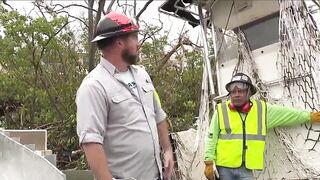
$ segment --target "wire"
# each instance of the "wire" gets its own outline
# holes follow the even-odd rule
[[[234,6],[235,1],[233,0],[229,13],[227,21],[224,29],[223,38],[221,43],[217,52],[217,57],[218,57],[222,46],[224,42],[224,38],[226,31],[226,29],[228,26],[232,11],[232,10]]]

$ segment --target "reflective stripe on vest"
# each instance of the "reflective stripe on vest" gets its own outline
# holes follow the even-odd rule
[[[234,168],[242,166],[243,142],[243,132],[242,121],[237,111],[230,110],[229,106],[230,100],[225,103],[219,104],[217,108],[218,112],[220,131],[217,147],[217,165]],[[246,121],[246,145],[245,164],[248,169],[263,169],[263,160],[265,144],[266,128],[265,124],[266,120],[266,105],[264,101],[252,100],[252,106],[250,111],[247,116]]]
[[[154,91],[154,95],[156,99],[159,104],[160,108],[161,106],[161,101],[159,96],[156,90]]]

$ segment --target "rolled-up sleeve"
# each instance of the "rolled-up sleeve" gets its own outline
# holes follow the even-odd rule
[[[108,113],[107,108],[108,110],[106,98],[103,87],[97,82],[92,81],[90,82],[86,82],[81,85],[77,92],[76,102],[77,108],[77,132],[79,139],[79,144],[86,143],[98,143],[103,144],[105,131],[106,127]]]
[[[154,105],[155,115],[156,123],[158,124],[166,119],[167,115],[161,107],[160,99],[158,95],[157,96],[156,91],[154,91],[154,95],[153,99]]]

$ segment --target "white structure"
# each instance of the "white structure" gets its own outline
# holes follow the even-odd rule
[[[55,155],[52,155],[52,152],[46,149],[46,136],[47,132],[44,130],[0,130],[0,180],[24,180],[28,179],[33,180],[66,180],[66,176],[59,170],[50,162],[45,158],[52,159],[49,161],[55,162]]]

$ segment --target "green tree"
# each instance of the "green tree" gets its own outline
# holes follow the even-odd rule
[[[0,65],[2,68],[2,73],[0,73],[0,104],[20,104],[18,113],[12,113],[8,112],[3,116],[0,117],[0,125],[6,128],[19,129],[47,129],[49,148],[54,150],[58,155],[58,166],[61,168],[68,168],[74,166],[63,159],[63,151],[67,149],[71,151],[78,149],[78,142],[76,134],[76,119],[75,114],[76,110],[74,100],[76,91],[81,81],[86,73],[79,50],[80,49],[75,36],[68,26],[69,22],[67,18],[61,16],[48,19],[43,17],[35,18],[21,15],[16,11],[9,11],[0,6],[0,24],[5,30],[0,42]]]
[[[185,130],[194,127],[195,121],[198,115],[198,110],[201,90],[202,68],[202,64],[201,49],[191,46],[187,46],[185,49],[185,41],[183,37],[181,37],[177,45],[170,47],[167,36],[156,35],[152,40],[144,43],[141,49],[142,57],[141,64],[145,66],[152,78],[156,89],[161,98],[163,109],[165,109],[172,124],[172,131],[176,132]],[[152,28],[145,31],[155,30],[157,30]]]

